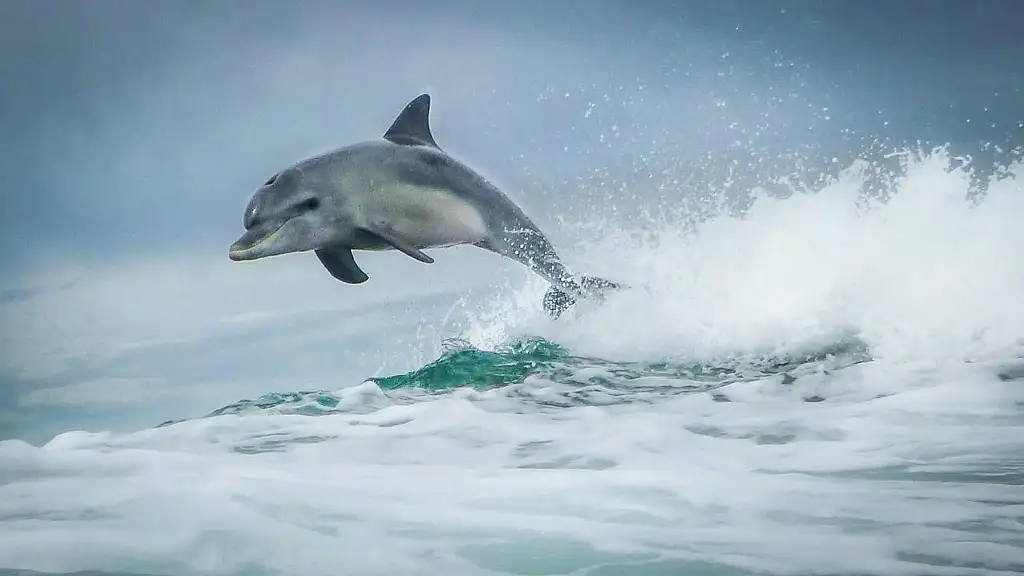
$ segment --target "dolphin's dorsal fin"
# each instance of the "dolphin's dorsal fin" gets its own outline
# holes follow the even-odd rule
[[[410,101],[394,121],[384,135],[384,139],[399,145],[420,145],[429,146],[440,149],[431,133],[429,122],[430,98],[429,94],[423,94]]]

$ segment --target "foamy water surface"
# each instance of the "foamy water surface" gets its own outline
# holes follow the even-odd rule
[[[477,390],[468,385],[444,391],[383,390],[371,381],[330,392],[339,405],[319,418],[272,409],[197,419],[127,434],[67,432],[39,448],[16,440],[0,444],[0,567],[64,573],[88,569],[156,574],[549,575],[769,574],[992,575],[1024,572],[1024,258],[1024,169],[1018,163],[979,190],[949,155],[941,150],[908,159],[881,202],[860,194],[865,165],[857,163],[820,191],[776,199],[762,196],[744,216],[721,215],[686,228],[668,216],[657,230],[604,227],[574,258],[589,272],[630,283],[630,289],[552,324],[538,307],[545,286],[531,278],[491,302],[472,306],[441,330],[485,350],[526,334],[558,343],[580,356],[627,362],[705,362],[752,374],[713,386],[670,374],[625,380],[597,362],[557,376],[538,372],[507,386]],[[755,370],[770,358],[819,350],[850,339],[863,343],[867,356],[856,361],[813,361],[778,374]],[[612,387],[635,386],[635,393],[608,393]]]

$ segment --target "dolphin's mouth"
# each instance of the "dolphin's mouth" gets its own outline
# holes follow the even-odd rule
[[[289,220],[282,220],[263,223],[248,230],[229,247],[229,256],[231,260],[236,261],[254,260],[270,254],[260,248],[274,237]]]

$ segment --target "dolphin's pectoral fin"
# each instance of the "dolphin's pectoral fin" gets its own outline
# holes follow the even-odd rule
[[[322,264],[333,277],[340,281],[350,284],[360,284],[368,280],[368,276],[356,263],[351,249],[343,247],[317,249],[315,252]]]
[[[395,144],[416,146],[414,145],[428,146],[440,149],[432,135],[429,124],[430,98],[428,94],[422,94],[409,102],[382,137]]]
[[[398,234],[394,230],[388,221],[384,220],[379,220],[368,230],[378,236],[396,249],[415,259],[424,263],[434,263],[434,259],[406,241]]]

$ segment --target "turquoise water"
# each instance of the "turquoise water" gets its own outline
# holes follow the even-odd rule
[[[855,339],[811,353],[788,355],[783,354],[756,358],[724,358],[696,363],[642,362],[617,362],[571,354],[566,348],[542,338],[515,339],[495,350],[481,350],[464,341],[451,339],[443,344],[447,350],[437,360],[411,372],[367,380],[385,391],[400,390],[413,393],[434,394],[461,388],[484,390],[520,385],[528,378],[539,378],[562,387],[558,400],[550,400],[552,407],[610,403],[661,394],[711,393],[717,401],[729,401],[726,395],[712,393],[718,388],[739,382],[756,380],[777,374],[790,383],[796,380],[796,374],[843,367],[870,360],[866,346]],[[242,400],[214,411],[209,416],[252,413],[264,410],[307,415],[328,414],[345,408],[330,390],[266,394],[256,399]],[[803,399],[808,402],[822,401],[820,397],[810,395]]]

